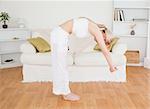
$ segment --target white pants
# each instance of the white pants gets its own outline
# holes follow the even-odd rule
[[[69,80],[67,66],[67,62],[66,58],[67,60],[68,44],[68,36],[69,34],[63,30],[62,29],[61,27],[56,27],[58,28],[54,28],[51,33],[51,47],[52,51],[51,49],[52,57],[52,63],[53,79],[53,93],[57,95],[65,95],[70,93],[71,92],[69,86]]]
[[[67,68],[67,60],[68,43],[68,38],[69,34],[60,27],[57,27],[53,29],[51,33],[51,46],[52,60],[53,78],[53,93],[57,95],[65,95],[70,93],[69,82],[69,76]],[[88,32],[88,20],[86,19],[74,19],[73,22],[73,31],[76,35],[77,36],[83,38],[81,37],[86,37],[86,36]]]

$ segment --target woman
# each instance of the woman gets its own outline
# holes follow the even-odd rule
[[[108,37],[107,38],[104,29],[106,30],[106,27],[102,25],[97,24],[88,18],[82,17],[79,18],[69,20],[62,24],[52,30],[51,35],[51,40],[52,56],[52,60],[53,78],[53,93],[56,95],[62,95],[65,100],[76,101],[80,99],[81,98],[77,95],[71,92],[69,86],[69,79],[68,75],[66,59],[68,48],[68,36],[73,33],[78,37],[87,37],[88,31],[97,42],[103,53],[107,61],[110,68],[110,72],[113,72],[117,70],[117,68],[113,65],[112,60],[110,56],[110,54],[106,47],[103,36],[105,37],[106,42],[108,42],[110,41]]]

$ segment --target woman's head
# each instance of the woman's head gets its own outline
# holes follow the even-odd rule
[[[108,40],[108,38],[109,40],[112,35],[111,31],[104,25],[100,24],[97,24],[97,25],[99,29],[102,34],[103,38],[106,44],[107,43],[110,42]],[[93,39],[97,42],[96,38]]]

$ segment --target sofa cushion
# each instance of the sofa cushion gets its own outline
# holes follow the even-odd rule
[[[21,57],[21,61],[23,64],[27,64],[42,65],[51,65],[51,53],[49,52],[44,52],[46,53],[42,53],[28,54],[22,54]],[[71,55],[71,54],[68,53],[67,60],[68,65],[72,65],[73,63],[73,59]]]
[[[86,52],[76,55],[75,62],[76,65],[108,65],[106,60],[103,54],[101,53],[103,52],[94,51],[96,52]],[[112,61],[113,61],[115,65],[119,65],[126,64],[126,57],[124,55],[116,54],[112,54],[111,52]]]
[[[42,52],[47,52],[51,50],[49,43],[42,38],[41,37],[37,37],[35,38],[31,38],[27,40],[36,48],[37,52],[44,53]]]

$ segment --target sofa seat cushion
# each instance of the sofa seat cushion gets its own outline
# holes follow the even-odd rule
[[[75,60],[75,64],[78,65],[108,65],[106,60],[103,54],[101,53],[103,52],[94,51],[96,52],[86,52],[76,55]],[[111,52],[112,61],[113,61],[115,65],[121,65],[126,64],[126,57],[124,55],[116,54],[112,54]]]
[[[51,52],[46,52],[44,53],[27,54],[22,54],[21,57],[21,62],[24,64],[41,65],[51,65]],[[72,65],[73,63],[73,59],[71,55],[71,54],[68,53],[67,59],[67,63],[68,65]]]

